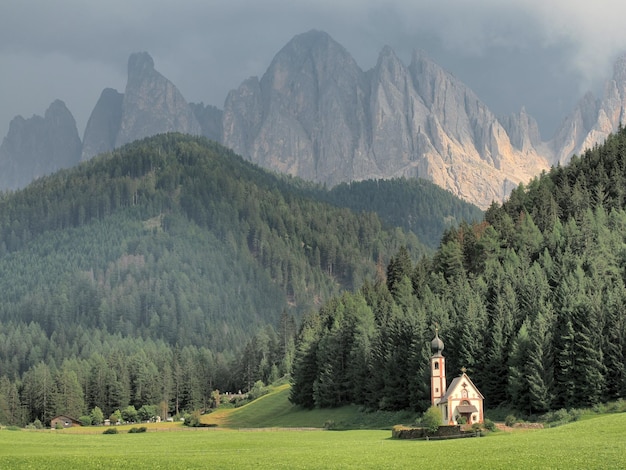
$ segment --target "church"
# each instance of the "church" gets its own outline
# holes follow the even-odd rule
[[[442,425],[453,425],[460,424],[459,420],[468,424],[483,423],[484,419],[483,402],[484,398],[478,389],[473,383],[463,367],[461,375],[453,379],[449,386],[447,386],[445,364],[445,359],[442,354],[444,347],[443,341],[438,336],[438,332],[436,329],[435,336],[431,343],[431,403],[441,411]]]

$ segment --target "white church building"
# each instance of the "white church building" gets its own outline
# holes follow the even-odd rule
[[[484,419],[483,401],[484,397],[473,383],[463,367],[461,375],[453,379],[447,387],[445,363],[445,359],[442,354],[444,347],[443,341],[439,337],[436,329],[435,337],[431,343],[432,354],[431,359],[431,404],[440,408],[443,425],[456,425],[461,418],[468,424],[483,423]]]

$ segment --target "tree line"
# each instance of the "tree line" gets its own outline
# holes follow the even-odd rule
[[[506,204],[493,203],[481,222],[463,223],[446,231],[435,254],[414,260],[408,250],[400,249],[374,282],[365,282],[359,291],[338,296],[304,318],[297,337],[291,401],[306,407],[325,407],[356,403],[371,409],[395,410],[406,409],[425,410],[429,402],[429,344],[436,324],[445,343],[448,375],[454,377],[464,366],[485,397],[487,406],[509,405],[528,415],[561,408],[589,407],[602,402],[626,397],[626,198],[626,130],[620,128],[619,132],[565,166],[556,167],[514,190]]]
[[[51,419],[60,414],[77,419],[91,414],[96,407],[106,419],[118,410],[153,410],[152,415],[172,416],[215,407],[220,394],[252,391],[258,382],[272,383],[289,373],[294,354],[295,318],[284,311],[277,326],[267,325],[250,338],[239,351],[216,352],[206,347],[170,345],[163,341],[107,334],[100,330],[84,329],[80,326],[67,329],[65,338],[48,338],[44,330],[36,324],[0,324],[0,342],[3,358],[12,352],[14,359],[6,359],[0,366],[15,370],[24,361],[33,364],[22,374],[0,375],[0,423],[23,426],[29,423],[38,422],[48,426]]]
[[[374,212],[350,210],[352,195],[330,197],[322,187],[263,171],[215,143],[196,137],[168,134],[135,142],[71,169],[41,178],[23,190],[0,194],[0,374],[3,383],[0,393],[1,423],[45,422],[69,406],[59,404],[68,400],[76,404],[67,413],[87,412],[97,406],[107,415],[115,408],[156,406],[164,400],[170,413],[206,405],[212,390],[246,390],[259,380],[266,382],[289,372],[293,360],[295,325],[303,314],[343,291],[357,288],[387,262],[389,254],[406,245],[412,254],[430,251],[413,232],[394,227]],[[397,180],[384,194],[398,206],[412,190],[410,182]],[[468,207],[450,202],[449,210],[441,209],[441,220],[457,220]],[[429,220],[414,203],[407,206],[413,220]],[[178,373],[184,368],[187,392],[172,391],[172,387],[183,387]],[[94,384],[100,382],[109,395],[97,396]],[[152,348],[159,351],[145,356],[139,351]],[[419,193],[426,198],[430,187]],[[134,375],[135,367],[146,373]],[[126,352],[119,358],[114,349]]]

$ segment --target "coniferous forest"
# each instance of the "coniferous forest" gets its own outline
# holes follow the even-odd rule
[[[495,203],[479,218],[471,207],[445,202],[446,191],[426,195],[442,213],[438,248],[432,251],[433,239],[416,230],[415,198],[406,196],[413,183],[395,179],[382,200],[389,200],[389,211],[382,202],[374,206],[381,216],[357,206],[374,182],[353,183],[329,191],[299,180],[270,174],[248,163],[215,143],[179,135],[162,135],[129,145],[70,170],[40,179],[24,190],[1,195],[0,206],[0,423],[46,422],[56,414],[82,415],[97,407],[107,415],[115,410],[150,405],[170,413],[210,408],[217,390],[243,391],[292,373],[292,402],[307,407],[332,407],[355,402],[371,410],[425,409],[429,403],[429,348],[436,323],[444,343],[449,380],[464,366],[485,397],[488,409],[505,404],[530,415],[560,408],[585,407],[626,396],[626,317],[626,130],[622,129],[603,144],[517,188],[503,205]],[[408,201],[404,228],[395,226],[402,217],[401,201]]]
[[[383,276],[365,282],[357,292],[340,294],[303,319],[297,336],[291,402],[307,407],[332,407],[354,402],[372,410],[425,409],[429,406],[429,369],[430,345],[436,323],[445,344],[448,381],[465,368],[485,397],[487,408],[508,405],[529,416],[559,408],[589,407],[602,402],[626,397],[626,131],[622,128],[604,144],[573,158],[569,165],[556,167],[514,190],[506,204],[492,204],[481,222],[462,223],[446,231],[435,253],[413,263],[409,251],[401,247],[392,257]]]
[[[392,254],[402,251],[415,260],[431,252],[444,230],[466,220],[479,220],[484,214],[435,186],[402,180],[387,181],[373,213],[354,205],[374,182],[355,183],[334,192],[296,179],[272,174],[248,163],[225,148],[203,139],[169,133],[133,143],[73,168],[39,179],[25,189],[0,196],[0,423],[21,425],[38,420],[45,424],[58,413],[79,417],[98,407],[106,418],[118,408],[156,406],[164,415],[209,408],[215,399],[215,391],[249,391],[257,381],[269,382],[290,373],[296,352],[294,341],[299,325],[321,307],[324,312],[345,292],[352,292],[384,274]]]

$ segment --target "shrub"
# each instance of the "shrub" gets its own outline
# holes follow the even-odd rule
[[[125,422],[135,422],[137,418],[137,411],[133,405],[130,405],[121,411],[121,415]]]
[[[485,419],[483,425],[484,423],[484,428],[489,431],[495,431],[496,429],[495,423],[493,421],[489,419]]]
[[[44,427],[42,423],[39,419],[37,419],[32,423],[36,430],[37,429],[43,429]]]
[[[122,416],[121,411],[118,409],[110,415],[109,419],[111,423],[112,424],[116,424],[119,422],[121,422]]]
[[[461,416],[457,418],[457,424],[462,425],[466,424],[467,422],[467,421],[466,417],[462,416]]]
[[[578,409],[571,409],[568,413],[570,422],[571,421],[578,421],[581,416],[582,416],[583,412],[582,410]]]
[[[199,410],[194,410],[191,414],[187,413],[184,416],[184,424],[185,426],[194,427],[198,427],[202,426],[202,425],[200,421],[201,415],[201,411]]]
[[[505,425],[511,427],[517,422],[517,418],[513,415],[511,414],[505,417]]]
[[[575,421],[580,417],[581,413],[579,410],[572,410],[560,409],[555,411],[549,412],[542,416],[541,420],[547,423],[549,427],[553,427],[565,424],[570,422]]]
[[[92,410],[90,414],[90,415],[92,419],[92,424],[96,425],[100,425],[102,424],[104,420],[104,416],[102,410],[97,406],[95,406]]]
[[[336,425],[334,421],[332,420],[327,420],[324,424],[324,429],[329,430],[331,430],[336,429]]]
[[[254,383],[253,387],[249,390],[248,395],[249,400],[253,400],[258,398],[268,393],[269,393],[269,389],[264,385],[264,383],[260,380]]]
[[[55,425],[55,429],[59,430],[64,428],[63,424],[61,422],[57,421],[57,423]]]
[[[429,434],[435,434],[442,423],[442,419],[441,412],[437,407],[432,406],[425,411],[422,417],[422,424]]]
[[[143,405],[137,412],[137,416],[140,421],[147,421],[151,420],[156,416],[157,412],[157,407],[153,405]]]
[[[13,431],[19,431],[20,429],[19,427],[14,425],[11,425],[6,427],[6,430]]]
[[[78,421],[80,422],[81,426],[89,426],[92,424],[92,420],[91,416],[87,415],[86,415],[78,417]]]
[[[108,428],[102,433],[105,434],[118,434],[118,429],[116,428]]]
[[[147,427],[143,426],[141,427],[134,427],[130,429],[129,429],[128,433],[140,433],[147,432]]]

